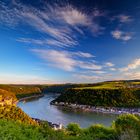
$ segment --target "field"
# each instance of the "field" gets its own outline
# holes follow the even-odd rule
[[[139,82],[125,81],[111,81],[107,82],[102,82],[94,85],[88,86],[85,85],[84,87],[76,87],[76,89],[117,89],[126,87],[129,88],[135,88],[136,86],[140,88],[140,82],[138,81]]]

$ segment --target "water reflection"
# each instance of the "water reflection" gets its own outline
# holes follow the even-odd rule
[[[87,127],[93,124],[95,124],[99,123],[104,125],[109,126],[111,125],[112,121],[116,119],[117,115],[105,114],[99,113],[95,113],[72,110],[67,108],[65,108],[52,105],[50,105],[50,103],[53,99],[57,97],[59,95],[47,94],[45,96],[38,99],[28,101],[24,103],[23,102],[19,102],[18,105],[20,108],[30,116],[35,118],[39,118],[40,119],[49,121],[55,123],[61,123],[65,126],[69,123],[73,122],[78,123],[79,123],[81,127]]]

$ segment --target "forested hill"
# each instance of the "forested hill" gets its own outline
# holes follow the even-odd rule
[[[78,84],[74,83],[60,84],[41,85],[39,86],[42,91],[45,92],[59,93],[63,93],[64,92],[68,89],[73,88],[85,88],[83,89],[88,88],[117,88],[126,86],[129,87],[134,87],[139,86],[140,88],[140,80],[119,80],[115,81],[110,81],[95,83],[84,83]]]
[[[126,80],[122,80],[118,81],[114,81],[102,82],[97,83],[81,84],[70,84],[72,83],[66,84],[62,84],[42,85],[8,85],[0,84],[0,94],[2,94],[8,96],[13,94],[14,97],[15,95],[18,99],[20,98],[27,97],[35,95],[39,95],[40,94],[49,92],[54,93],[64,93],[69,89],[74,89],[72,88],[79,89],[112,89],[116,89],[124,87],[135,88],[140,88],[140,80],[130,80],[124,81]]]
[[[12,96],[18,98],[18,99],[21,98],[30,96],[42,94],[41,90],[38,86],[30,85],[2,85],[1,83],[0,88],[0,95],[7,96]]]
[[[100,83],[99,85],[88,87],[87,86],[83,87],[71,88],[68,89],[56,99],[52,102],[63,102],[79,104],[96,106],[115,107],[139,107],[140,105],[140,82],[133,81],[129,82],[119,81],[110,81],[112,82],[108,82]]]

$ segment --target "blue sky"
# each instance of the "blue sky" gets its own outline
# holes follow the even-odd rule
[[[19,83],[26,84],[68,83],[72,82],[77,83],[90,83],[109,80],[130,79],[140,79],[140,1],[138,0],[95,0],[65,0],[52,0],[48,1],[42,0],[0,0],[0,83]]]

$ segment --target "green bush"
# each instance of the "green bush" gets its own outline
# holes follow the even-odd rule
[[[114,123],[114,129],[116,130],[120,137],[127,137],[125,138],[132,140],[136,140],[134,139],[139,140],[140,138],[140,121],[139,117],[135,116],[137,115],[128,114],[126,115],[120,115]]]
[[[68,123],[67,130],[71,136],[72,135],[77,136],[82,132],[79,125],[75,123],[70,123],[69,125]]]
[[[0,122],[0,140],[42,140],[44,139],[42,133],[41,133],[39,128],[38,126],[34,126],[21,123],[14,121],[1,119]]]

